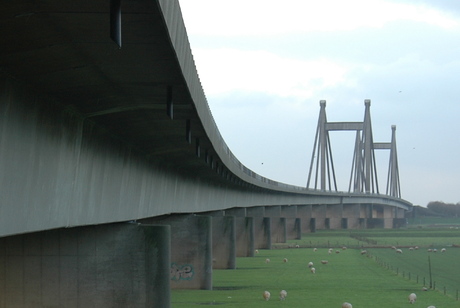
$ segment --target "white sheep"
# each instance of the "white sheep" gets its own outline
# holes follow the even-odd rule
[[[270,261],[270,259],[268,257],[265,261],[266,264],[267,262],[267,265]]]
[[[309,268],[313,267],[313,262],[309,262],[308,265]]]
[[[280,300],[285,300],[285,299],[287,296],[287,291],[285,290],[281,290],[280,293]]]
[[[361,253],[361,255],[363,255],[367,254],[367,250],[362,250]]]
[[[314,248],[313,251],[316,252],[317,250],[317,248]]]
[[[348,303],[349,302],[345,302],[342,304],[342,308],[352,308],[352,304]]]
[[[442,248],[441,250],[442,254],[444,252],[446,252],[446,248]]]
[[[437,308],[434,306],[429,306],[426,308]]]
[[[402,254],[403,253],[401,249],[396,249],[396,253],[398,253]]]
[[[415,293],[411,293],[408,298],[410,303],[412,304],[415,303],[415,302],[417,298],[416,294]]]
[[[256,249],[255,252],[257,255],[259,252],[259,250]]]
[[[321,260],[321,263],[324,264],[328,264],[328,261],[326,260]]]
[[[267,301],[269,300],[271,295],[269,291],[264,291],[263,294],[263,298]]]
[[[285,257],[283,260],[284,263],[287,263],[288,261],[287,257],[286,259]]]
[[[316,270],[313,266],[310,270],[311,272],[311,273],[315,274]]]

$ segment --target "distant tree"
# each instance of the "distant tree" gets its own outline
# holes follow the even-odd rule
[[[432,201],[428,203],[427,208],[431,211],[439,214],[445,216],[459,217],[460,215],[460,201],[456,204],[449,203],[445,203],[441,201]]]

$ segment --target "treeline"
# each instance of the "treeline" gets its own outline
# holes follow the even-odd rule
[[[427,208],[430,212],[435,213],[441,216],[452,217],[460,217],[460,202],[456,203],[457,204],[450,203],[446,203],[439,201],[433,201],[428,203]]]

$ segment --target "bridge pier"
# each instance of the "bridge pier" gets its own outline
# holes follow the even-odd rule
[[[330,205],[326,205],[326,217],[329,221],[328,229],[342,229],[343,208],[343,204],[334,204]]]
[[[190,214],[177,214],[140,220],[140,222],[148,224],[165,225],[169,225],[171,229],[171,264],[167,267],[171,269],[170,283],[172,289],[197,289],[212,290],[212,217]]]
[[[170,281],[169,276],[170,252],[170,230],[168,226],[154,226],[123,223],[52,230],[0,238],[0,307],[165,307],[170,307]]]
[[[314,218],[312,218],[312,205],[298,205],[297,208],[297,214],[299,218],[300,216],[301,222],[301,228],[302,232],[315,232],[316,230],[315,224],[314,222]]]
[[[255,249],[271,249],[271,245],[272,241],[271,236],[272,235],[271,228],[271,217],[265,217],[265,206],[260,206],[258,207],[251,207],[246,209],[246,215],[249,217],[253,217],[254,229],[254,245]]]
[[[301,239],[302,233],[302,226],[301,222],[302,220],[298,215],[298,207],[296,206],[282,206],[281,209],[281,213],[282,217],[285,217],[286,221],[286,239]]]
[[[323,204],[319,204],[317,205],[313,205],[312,208],[312,217],[315,218],[315,224],[316,229],[328,229],[327,221],[326,220],[327,216],[326,215],[327,209],[327,205]]]

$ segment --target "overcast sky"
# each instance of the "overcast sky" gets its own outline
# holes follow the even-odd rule
[[[211,110],[220,131],[231,150],[244,165],[263,176],[277,181],[300,186],[306,185],[320,107],[319,100],[327,100],[326,111],[329,122],[363,121],[364,99],[371,99],[371,114],[374,142],[389,142],[391,138],[391,125],[396,125],[396,135],[402,198],[415,204],[425,206],[431,201],[460,202],[460,1],[425,1],[327,0],[317,1],[295,0],[179,0],[198,72]],[[355,132],[331,132],[331,143],[339,190],[348,191]],[[380,192],[385,193],[389,151],[380,151],[377,156]]]

